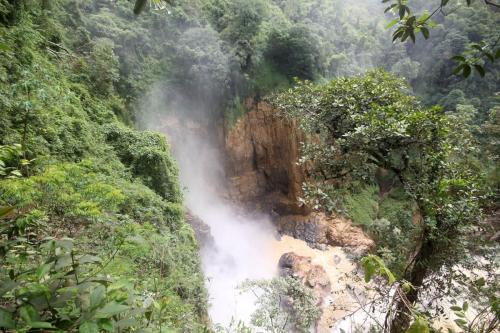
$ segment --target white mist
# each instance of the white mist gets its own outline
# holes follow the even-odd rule
[[[226,192],[223,162],[223,156],[217,148],[209,133],[213,133],[213,128],[204,128],[200,124],[185,117],[185,112],[183,116],[169,114],[169,116],[158,116],[154,123],[150,122],[148,127],[162,131],[167,135],[180,170],[180,178],[187,207],[191,213],[199,218],[210,227],[215,246],[203,246],[201,256],[209,297],[209,313],[213,323],[227,327],[233,319],[249,323],[250,316],[254,309],[254,296],[248,293],[241,295],[237,287],[247,279],[269,279],[277,274],[277,263],[272,254],[272,246],[276,243],[275,230],[266,215],[250,216],[225,197]]]

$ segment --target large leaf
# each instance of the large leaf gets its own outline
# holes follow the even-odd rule
[[[418,317],[417,317],[409,328],[406,333],[429,333],[430,331],[428,322],[424,318]]]
[[[29,324],[31,327],[32,328],[56,328],[49,322],[32,322]]]
[[[79,327],[79,333],[101,333],[97,324],[93,322],[83,322]]]
[[[104,286],[102,285],[98,285],[97,287],[93,289],[90,295],[90,307],[93,309],[97,308],[104,300],[106,295],[106,291]]]
[[[130,308],[127,306],[113,301],[107,304],[102,308],[97,311],[96,316],[98,318],[108,318],[128,310]]]
[[[25,305],[20,308],[19,313],[20,317],[26,322],[29,324],[39,321],[39,316],[38,312],[33,306],[29,305]]]
[[[99,319],[98,322],[99,327],[103,330],[110,332],[114,332],[115,328],[114,326],[114,322],[110,319]]]
[[[11,313],[5,310],[0,308],[0,328],[9,329],[13,329],[15,328],[15,324]]]
[[[36,273],[38,281],[42,280],[50,271],[53,265],[53,262],[52,262],[41,265],[37,268]]]

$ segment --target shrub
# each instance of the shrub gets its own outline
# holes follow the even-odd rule
[[[177,180],[178,172],[177,167],[169,154],[169,147],[164,137],[159,134],[147,131],[143,132],[138,132],[123,126],[113,124],[105,126],[106,141],[112,145],[123,164],[130,168],[133,174],[138,177],[149,187],[168,201],[173,202],[180,202],[181,198],[181,194]]]

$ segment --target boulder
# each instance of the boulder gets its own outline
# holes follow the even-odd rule
[[[279,265],[280,275],[284,277],[292,277],[298,279],[306,286],[312,289],[318,301],[318,305],[322,303],[324,298],[330,293],[331,289],[330,281],[326,272],[323,267],[313,264],[310,257],[300,256],[292,252],[290,252],[282,255],[279,261]]]

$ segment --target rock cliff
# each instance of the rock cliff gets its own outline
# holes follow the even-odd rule
[[[230,128],[226,128],[225,145],[227,160],[227,166],[226,170],[229,181],[229,195],[240,202],[251,203],[259,203],[269,210],[273,210],[280,215],[295,213],[307,213],[304,209],[298,206],[298,198],[302,195],[301,188],[305,175],[305,169],[297,163],[300,155],[300,146],[304,139],[304,134],[298,129],[296,121],[282,116],[268,104],[264,102],[255,103],[249,100],[246,104],[248,112],[243,116]]]
[[[352,247],[362,253],[372,248],[375,244],[360,228],[352,225],[351,220],[310,211],[307,207],[299,206],[299,199],[302,195],[302,183],[307,179],[307,169],[298,163],[300,156],[301,143],[307,139],[304,133],[299,129],[295,120],[285,117],[267,103],[248,100],[245,105],[248,111],[233,126],[225,128],[226,174],[228,181],[228,197],[241,203],[257,205],[265,211],[272,212],[279,232],[305,241],[311,246],[320,248],[326,245]]]

